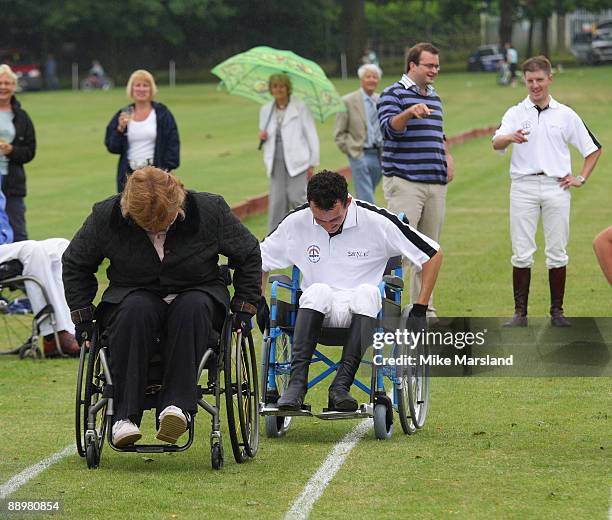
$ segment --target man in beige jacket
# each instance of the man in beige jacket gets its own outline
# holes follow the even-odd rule
[[[357,198],[367,202],[374,203],[374,193],[382,175],[380,156],[382,141],[376,106],[379,97],[375,92],[382,74],[381,68],[374,64],[364,64],[357,70],[361,85],[359,89],[342,97],[348,111],[337,113],[334,131],[334,139],[340,150],[348,156]]]

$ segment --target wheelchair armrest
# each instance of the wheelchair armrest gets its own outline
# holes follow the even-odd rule
[[[398,291],[402,290],[404,286],[404,282],[400,277],[392,275],[384,275],[383,278],[386,287],[393,291]]]
[[[276,275],[271,275],[269,278],[269,283],[272,283],[276,281],[290,287],[292,286],[292,281],[290,277],[284,274],[274,274]]]

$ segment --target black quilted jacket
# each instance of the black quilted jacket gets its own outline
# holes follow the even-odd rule
[[[185,219],[176,221],[167,232],[163,262],[159,257],[146,232],[131,220],[123,217],[120,208],[120,195],[116,195],[94,205],[93,209],[63,255],[63,278],[67,302],[71,310],[87,307],[93,303],[98,287],[95,273],[105,257],[111,262],[106,271],[110,286],[103,293],[102,302],[117,303],[135,289],[147,289],[163,296],[189,289],[198,289],[209,294],[227,308],[230,303],[229,293],[218,265],[220,255],[225,255],[234,271],[233,281],[234,293],[232,308],[245,302],[256,306],[260,299],[261,257],[258,241],[251,233],[233,214],[223,198],[216,194],[188,192],[185,204]]]
[[[34,127],[29,115],[21,108],[20,104],[13,95],[11,99],[12,110],[14,115],[13,123],[15,128],[15,137],[12,143],[13,147],[13,151],[9,155],[8,174],[2,184],[2,189],[6,196],[26,197],[26,184],[25,171],[23,165],[29,162],[34,158],[36,150],[36,140]]]

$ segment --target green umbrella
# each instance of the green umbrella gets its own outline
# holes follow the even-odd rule
[[[227,89],[228,93],[242,96],[262,104],[272,100],[268,87],[268,79],[270,75],[283,72],[291,77],[293,93],[305,102],[315,118],[322,122],[332,114],[346,110],[341,98],[333,85],[319,65],[309,60],[303,58],[290,51],[279,50],[264,46],[259,46],[229,58],[213,68],[212,73],[218,76],[222,80],[221,84]]]

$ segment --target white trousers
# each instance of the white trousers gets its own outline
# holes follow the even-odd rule
[[[65,330],[74,334],[74,325],[70,317],[70,311],[65,299],[62,277],[62,265],[61,260],[63,253],[69,244],[68,240],[61,238],[54,238],[41,241],[28,240],[11,244],[0,245],[0,262],[5,262],[11,260],[19,260],[23,265],[23,274],[35,277],[40,280],[46,291],[50,303],[53,307],[58,331]],[[44,307],[45,301],[42,293],[38,285],[32,282],[25,282],[25,288],[35,314]],[[53,329],[46,319],[41,325],[41,334],[46,335],[53,334]]]
[[[521,177],[512,181],[510,193],[510,226],[513,254],[511,260],[512,265],[519,268],[532,268],[534,261],[534,254],[536,250],[536,243],[535,239],[540,215],[542,216],[545,246],[546,265],[548,269],[563,267],[568,263],[566,248],[569,238],[569,224],[571,196],[570,191],[562,189],[554,177],[530,175]]]
[[[368,284],[362,284],[354,289],[339,290],[322,283],[314,283],[305,290],[300,298],[299,307],[315,310],[325,315],[323,325],[328,327],[349,328],[353,314],[358,314],[376,318],[382,306],[382,302],[379,287]]]

